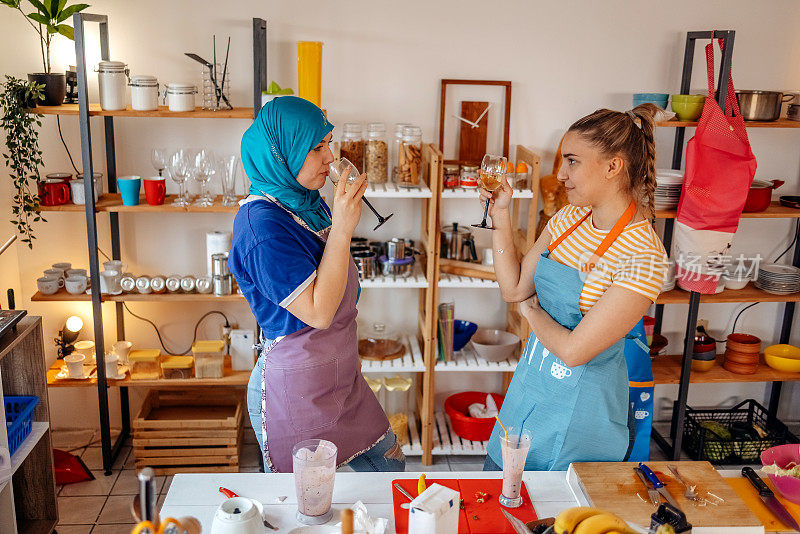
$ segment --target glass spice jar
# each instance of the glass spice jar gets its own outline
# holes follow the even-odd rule
[[[443,167],[443,184],[445,188],[454,188],[459,187],[460,179],[460,168],[458,164],[444,164]]]
[[[340,152],[340,156],[349,160],[357,169],[359,174],[363,173],[364,165],[364,141],[362,135],[362,128],[360,123],[344,123],[343,132],[341,140]]]
[[[475,189],[478,187],[479,167],[472,165],[461,165],[460,183],[460,187],[465,188],[471,189]]]
[[[421,128],[414,126],[404,127],[402,140],[398,152],[396,181],[398,185],[405,187],[419,187],[421,175],[422,151],[422,137]]]
[[[385,183],[388,179],[388,147],[385,136],[385,127],[384,123],[373,122],[368,124],[367,131],[367,138],[365,148],[365,161],[364,165],[367,176],[367,180],[372,183]]]
[[[394,136],[392,143],[390,156],[390,160],[392,163],[392,181],[397,182],[396,174],[397,168],[397,163],[400,144],[402,143],[403,131],[404,128],[412,125],[408,123],[395,123]]]

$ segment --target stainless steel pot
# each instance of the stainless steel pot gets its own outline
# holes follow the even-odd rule
[[[352,254],[353,259],[357,266],[360,280],[373,279],[376,272],[376,264],[375,253],[371,252],[359,252]]]
[[[441,245],[440,250],[442,258],[463,261],[477,261],[477,254],[473,237],[470,231],[464,227],[459,227],[456,222],[451,225],[442,227]]]
[[[738,103],[742,116],[745,121],[776,121],[780,116],[782,103],[792,101],[796,96],[792,94],[775,91],[745,90],[737,90],[736,93]]]

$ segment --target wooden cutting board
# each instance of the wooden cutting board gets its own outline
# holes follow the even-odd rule
[[[715,527],[732,532],[763,532],[762,523],[709,462],[650,462],[646,463],[665,485],[680,506],[695,530]],[[568,483],[580,502],[615,513],[625,520],[641,526],[649,526],[651,514],[656,511],[648,499],[646,488],[633,470],[637,463],[622,462],[618,463],[572,463],[568,475]],[[684,497],[685,487],[670,474],[667,465],[676,465],[682,477],[691,484],[696,484],[698,493],[709,492],[725,500],[716,506],[699,507]]]
[[[747,479],[742,478],[725,478],[726,483],[730,485],[759,519],[765,527],[766,532],[781,532],[792,531],[789,527],[781,522],[767,507],[759,496],[757,491]],[[761,478],[775,494],[776,498],[784,505],[789,513],[794,517],[796,521],[800,522],[800,505],[791,502],[783,498],[768,478]]]

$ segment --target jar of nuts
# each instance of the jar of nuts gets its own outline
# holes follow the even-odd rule
[[[364,173],[364,141],[362,135],[362,128],[360,123],[344,123],[343,132],[341,140],[340,152],[340,156],[349,160],[357,169],[359,174]]]
[[[419,187],[421,175],[421,169],[422,159],[421,155],[422,149],[422,139],[421,128],[414,126],[404,127],[402,140],[398,152],[398,156],[396,170],[396,181],[398,185],[405,187]]]
[[[400,145],[402,142],[403,132],[404,128],[413,125],[406,123],[396,123],[395,125],[394,136],[391,149],[390,160],[392,163],[392,177],[393,181],[397,182],[396,174],[399,149]]]
[[[379,123],[369,123],[367,127],[367,138],[365,148],[365,171],[367,175],[367,181],[374,183],[385,183],[388,179],[388,147],[385,136],[385,127],[384,123]]]

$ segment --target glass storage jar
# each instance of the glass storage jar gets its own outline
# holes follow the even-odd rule
[[[135,75],[130,78],[131,106],[133,110],[142,111],[150,111],[158,109],[159,84],[156,76],[144,75]]]
[[[446,188],[454,188],[459,187],[460,181],[460,168],[458,164],[444,164],[443,167],[443,186]]]
[[[197,88],[193,84],[181,83],[169,83],[166,88],[164,93],[164,97],[171,112],[188,112],[195,110],[195,96],[197,92]]]
[[[359,355],[362,359],[383,361],[402,357],[405,353],[405,348],[400,337],[397,333],[390,329],[383,323],[374,323],[371,327],[367,328],[359,337],[358,348]]]
[[[195,378],[222,378],[224,374],[225,342],[221,340],[207,340],[203,341],[196,341],[192,347],[195,363]]]
[[[461,168],[460,181],[459,185],[463,188],[474,189],[478,188],[479,167],[474,165],[462,165]]]
[[[365,162],[364,166],[368,181],[374,183],[385,183],[388,179],[388,147],[385,135],[385,127],[384,123],[373,122],[368,124],[367,131],[367,137],[365,149]]]
[[[394,135],[391,148],[390,159],[392,166],[392,180],[397,182],[396,175],[398,154],[400,145],[402,143],[403,131],[404,128],[412,125],[408,123],[395,123]]]
[[[186,355],[188,356],[166,356],[161,363],[162,374],[164,379],[185,379],[192,378],[194,375],[193,371],[194,361],[194,357]]]
[[[420,182],[421,174],[421,165],[422,137],[421,128],[414,126],[404,127],[402,140],[399,146],[397,164],[396,182],[400,185],[406,187],[418,187]]]
[[[364,142],[362,134],[362,127],[360,123],[345,123],[343,127],[343,132],[340,147],[340,156],[347,159],[355,166],[360,174],[364,172]]]
[[[128,77],[129,71],[125,63],[120,61],[100,61],[97,69],[98,75],[99,93],[101,109],[109,111],[122,110],[126,109],[127,104],[126,93],[126,88],[128,84]]]
[[[132,380],[153,380],[161,378],[161,352],[157,349],[144,349],[140,350],[131,350],[128,357],[130,364],[130,372]]]
[[[401,446],[409,443],[408,428],[408,414],[411,410],[411,391],[413,380],[412,378],[397,376],[391,377],[387,376],[383,378],[385,392],[382,404],[393,431],[397,437],[398,442]]]

